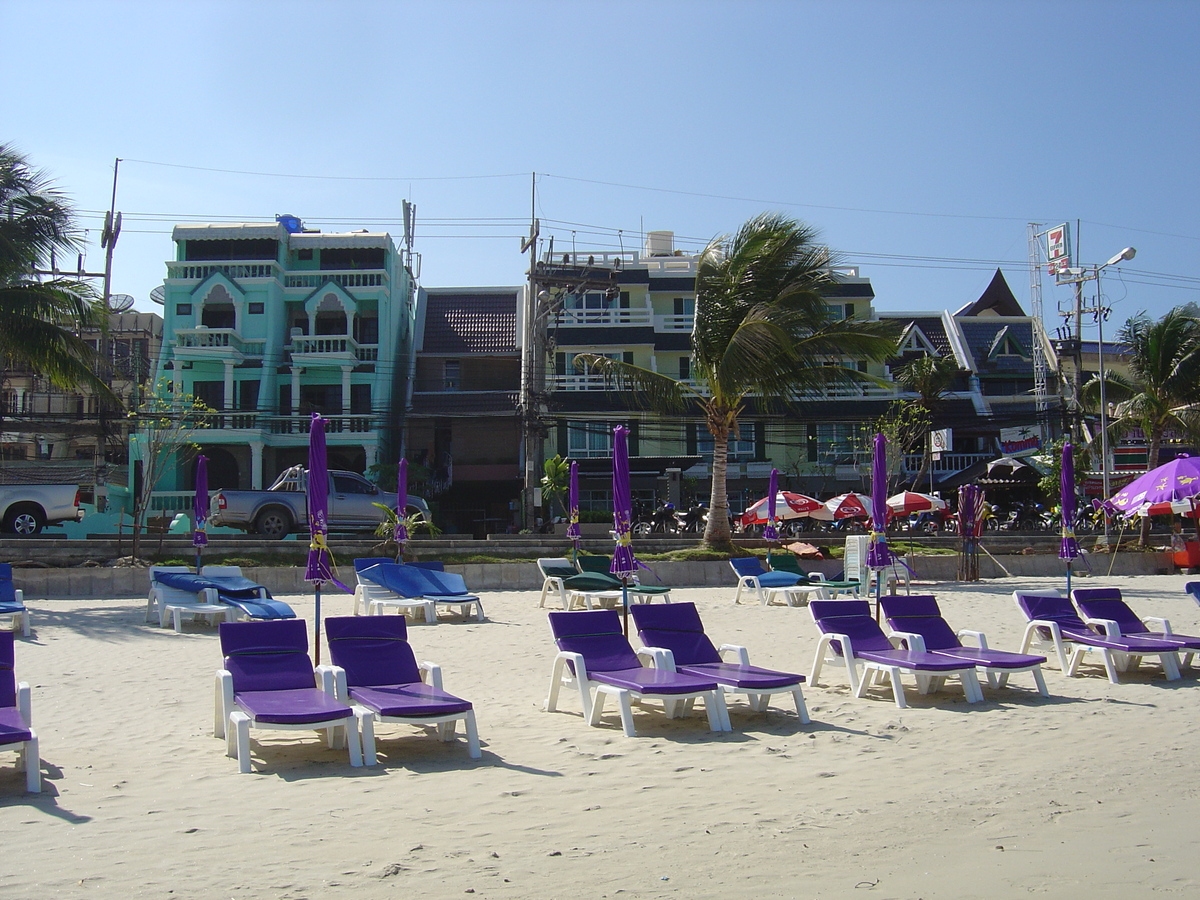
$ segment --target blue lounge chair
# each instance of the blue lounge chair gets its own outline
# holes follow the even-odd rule
[[[753,591],[763,606],[781,594],[788,606],[801,605],[812,598],[825,599],[828,595],[819,583],[811,583],[807,577],[792,573],[767,570],[757,557],[731,558],[729,562],[738,579],[734,602],[738,604],[744,591]]]
[[[482,622],[485,618],[481,599],[467,590],[465,583],[460,575],[416,566],[391,563],[381,563],[363,570],[359,577],[384,587],[403,600],[421,600],[433,602],[437,606],[456,606],[463,616],[469,615],[471,607],[475,608],[476,620]]]
[[[11,563],[0,563],[0,617],[7,616],[11,617],[13,629],[21,628],[23,636],[28,637],[30,633],[30,622],[28,609],[24,606],[23,591],[14,587]]]
[[[291,619],[296,617],[295,611],[286,603],[272,599],[269,589],[242,576],[241,569],[236,566],[212,566],[203,566],[200,577],[207,579],[210,587],[215,589],[218,602],[234,607],[249,620],[261,620]]]

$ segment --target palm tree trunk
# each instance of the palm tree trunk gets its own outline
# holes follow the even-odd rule
[[[704,544],[711,546],[728,546],[731,542],[728,493],[727,494],[728,445],[729,429],[719,427],[713,434],[713,454],[709,511],[704,534]]]

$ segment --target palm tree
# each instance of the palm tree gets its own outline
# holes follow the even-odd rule
[[[1118,339],[1126,348],[1130,376],[1109,370],[1105,372],[1106,399],[1114,404],[1109,426],[1110,437],[1116,439],[1136,426],[1144,433],[1148,448],[1147,470],[1157,468],[1164,435],[1170,430],[1195,435],[1200,417],[1200,320],[1184,307],[1176,307],[1156,322],[1143,312],[1129,319],[1118,334]],[[1083,387],[1083,400],[1094,407],[1098,404],[1100,381],[1095,377]],[[1146,544],[1150,524],[1148,518],[1143,521],[1141,544]]]
[[[86,283],[67,278],[40,279],[35,270],[47,269],[54,251],[75,251],[79,240],[72,223],[73,211],[64,196],[11,145],[0,144],[0,355],[10,364],[23,364],[61,388],[86,387],[115,402],[119,402],[97,373],[97,354],[79,335],[80,329],[106,330],[108,322],[105,306]]]
[[[926,355],[913,360],[897,369],[895,373],[896,380],[906,391],[918,394],[915,405],[923,411],[930,427],[937,422],[935,413],[961,371],[955,359],[949,356],[937,357]],[[930,460],[930,450],[926,440],[921,466],[914,480],[912,489],[916,490],[927,471]]]
[[[821,292],[832,284],[830,251],[817,243],[815,229],[781,215],[766,213],[749,220],[734,235],[714,238],[701,253],[696,278],[696,310],[691,338],[692,380],[685,382],[631,364],[593,354],[580,354],[582,364],[632,391],[646,405],[667,415],[688,412],[701,415],[713,440],[712,485],[704,543],[714,547],[729,547],[731,536],[727,490],[728,441],[739,436],[739,418],[751,397],[765,404],[781,404],[799,391],[819,390],[832,384],[860,383],[864,376],[836,361],[843,356],[880,362],[895,352],[896,344],[885,323],[832,318]]]

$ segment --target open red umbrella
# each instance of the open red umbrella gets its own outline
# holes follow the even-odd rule
[[[896,515],[908,515],[912,513],[947,509],[946,501],[932,495],[918,492],[904,491],[886,499],[886,506]]]
[[[824,506],[827,513],[837,520],[848,518],[869,518],[871,514],[871,497],[855,492],[849,492],[832,498],[825,502]]]
[[[775,518],[784,520],[808,516],[825,508],[819,500],[803,494],[787,491],[778,491],[776,495]],[[763,524],[769,520],[769,506],[770,496],[757,500],[743,514],[743,524]]]

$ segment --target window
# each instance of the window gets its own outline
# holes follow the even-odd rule
[[[448,391],[456,391],[460,390],[461,382],[461,364],[459,360],[445,360],[443,364],[443,390]]]
[[[312,261],[314,251],[310,247],[305,249],[301,249],[297,251],[297,256],[298,260],[307,261]]]
[[[192,394],[200,401],[212,409],[221,410],[225,408],[224,399],[224,381],[195,381],[192,385]]]
[[[193,313],[192,304],[188,303],[181,303],[176,305],[176,314],[179,316],[191,316]]]
[[[236,313],[233,304],[219,304],[205,303],[202,308],[202,324],[210,328],[229,329],[236,329]]]
[[[567,422],[567,444],[569,457],[578,458],[612,456],[612,424],[603,422]]]
[[[332,474],[331,478],[334,491],[341,494],[354,494],[375,495],[377,491],[374,486],[362,479],[346,475]]]
[[[689,380],[691,377],[691,361],[689,356],[682,356],[678,362],[678,376],[679,380]]]
[[[350,413],[357,415],[369,415],[371,412],[371,384],[351,384],[351,406]]]
[[[234,260],[276,260],[278,256],[278,241],[273,239],[237,240],[186,240],[185,253],[185,261]]]
[[[673,311],[676,316],[694,316],[695,312],[695,298],[687,298],[677,297],[673,299]]]
[[[378,318],[374,316],[357,318],[356,323],[358,331],[357,341],[361,344],[378,344],[378,330],[379,322]]]
[[[816,425],[817,454],[818,461],[827,464],[852,465],[857,461],[860,449],[865,448],[865,438],[862,432],[864,427],[850,422],[823,422]]]
[[[260,381],[256,380],[244,380],[238,383],[239,396],[238,407],[241,410],[257,410]]]
[[[728,443],[728,460],[746,460],[756,458],[755,427],[753,423],[742,423],[740,427],[740,439],[735,439],[731,436]],[[714,451],[714,442],[711,434],[704,425],[691,425],[695,429],[696,439],[696,453],[711,459]]]
[[[250,302],[248,305],[248,313],[254,315],[263,314],[265,309],[265,304],[262,302]]]
[[[322,248],[320,262],[320,269],[325,270],[352,269],[384,269],[386,264],[386,250],[382,248]]]

